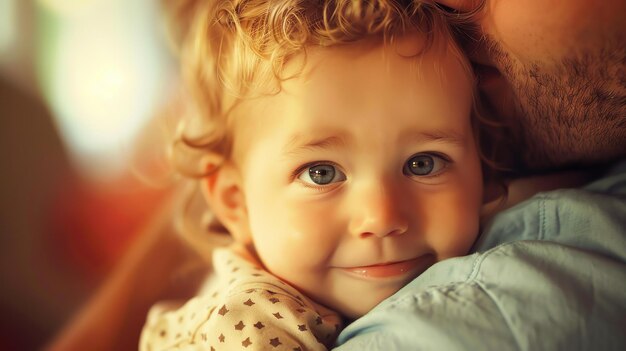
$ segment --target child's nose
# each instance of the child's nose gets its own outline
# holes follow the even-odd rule
[[[377,186],[369,187],[363,189],[354,196],[351,206],[353,206],[350,233],[361,238],[365,238],[373,236],[381,238],[389,236],[400,235],[406,233],[408,229],[408,220],[403,207],[402,195],[397,187],[390,184],[378,184]]]

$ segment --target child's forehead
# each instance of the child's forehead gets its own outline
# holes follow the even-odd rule
[[[249,132],[241,134],[235,131],[235,139],[247,138],[260,133],[260,129],[252,126],[259,124],[273,125],[277,128],[287,128],[287,124],[297,125],[298,129],[306,131],[321,124],[355,115],[362,116],[361,121],[367,121],[366,115],[381,109],[391,119],[404,118],[411,121],[421,115],[435,116],[444,114],[455,105],[468,106],[473,91],[471,81],[458,57],[437,46],[448,41],[435,41],[430,46],[425,35],[417,33],[385,41],[379,38],[331,47],[314,47],[305,54],[295,58],[285,66],[294,77],[281,82],[279,93],[262,95],[242,101],[234,124]],[[281,116],[280,122],[273,123],[273,116]],[[469,114],[463,114],[464,118],[469,118]]]
[[[444,60],[437,54],[428,50],[415,57],[398,54],[394,47],[366,43],[320,50],[308,56],[305,68],[300,76],[283,82],[281,91],[277,94],[249,100],[242,104],[245,111],[237,124],[248,131],[234,139],[248,139],[268,134],[275,135],[277,129],[292,130],[305,134],[330,128],[349,128],[356,127],[353,123],[384,127],[378,131],[387,130],[393,139],[404,130],[417,124],[431,130],[445,130],[450,125],[466,125],[470,118],[469,109],[471,105],[473,91],[471,82],[465,74],[462,65],[453,56]],[[399,127],[394,129],[383,126],[391,122]],[[440,63],[441,69],[437,69],[433,63]],[[338,135],[342,133],[324,133],[320,134]]]
[[[374,35],[352,42],[328,46],[316,45],[310,45],[303,47],[301,51],[287,58],[275,74],[258,74],[251,84],[252,90],[242,96],[237,92],[229,99],[236,104],[243,104],[247,100],[253,103],[257,99],[292,90],[294,83],[299,84],[310,81],[311,77],[324,77],[318,73],[322,71],[338,71],[336,78],[331,74],[329,78],[331,83],[341,77],[345,79],[350,76],[350,72],[357,72],[353,64],[366,62],[372,70],[391,69],[400,61],[411,62],[412,66],[410,71],[404,72],[408,75],[419,73],[421,65],[426,64],[428,70],[434,66],[438,71],[444,73],[450,65],[451,53],[458,51],[452,39],[444,35],[429,36],[424,33],[416,31],[410,31],[387,36],[379,35]],[[464,65],[465,58],[456,55],[452,60],[459,61]],[[264,68],[259,72],[267,72],[269,68]],[[452,62],[456,66],[459,62]]]
[[[460,79],[470,84],[462,84],[462,89],[472,89],[471,85],[473,80],[470,67],[464,57],[455,54],[454,48],[446,42],[436,42],[430,45],[423,36],[403,36],[390,43],[379,41],[356,43],[329,48],[317,48],[306,54],[306,63],[295,62],[294,66],[298,66],[301,71],[295,78],[281,83],[282,90],[286,93],[314,94],[321,97],[329,98],[333,95],[349,95],[365,89],[377,89],[381,86],[386,86],[392,89],[408,89],[413,90],[412,94],[420,94],[426,84],[430,90],[445,87],[456,90]],[[398,99],[403,95],[401,91],[397,91]]]
[[[292,63],[301,72],[293,79],[281,83],[283,92],[321,95],[323,97],[333,93],[341,95],[366,88],[377,89],[381,84],[392,88],[401,88],[418,89],[412,93],[419,94],[419,89],[425,84],[434,89],[452,85],[451,90],[458,84],[459,77],[468,82],[473,81],[466,58],[456,54],[454,42],[443,39],[430,43],[424,34],[415,33],[395,38],[392,42],[376,39],[328,48],[314,48],[299,60]],[[469,85],[463,84],[463,89],[472,89]],[[351,89],[347,93],[344,89]],[[398,96],[403,95],[398,91]]]
[[[369,88],[376,90],[384,85],[396,91],[389,97],[408,100],[419,100],[417,95],[427,90],[450,89],[472,91],[473,87],[471,74],[467,69],[465,58],[454,54],[454,42],[446,38],[440,38],[430,42],[425,34],[415,32],[385,40],[381,37],[374,37],[356,42],[328,47],[309,47],[304,54],[293,57],[285,66],[284,76],[291,78],[278,82],[280,89],[275,93],[261,93],[251,98],[244,98],[240,103],[248,116],[262,116],[267,108],[279,106],[293,108],[295,104],[314,109],[328,107],[334,99],[358,96],[359,92],[367,93]]]
[[[308,69],[324,60],[326,64],[332,64],[332,60],[357,60],[369,55],[377,55],[382,59],[394,60],[395,59],[418,59],[426,55],[428,57],[445,55],[447,51],[447,47],[453,44],[452,39],[441,35],[430,37],[424,33],[416,31],[394,34],[386,37],[379,35],[364,38],[358,41],[330,46],[307,46],[301,54],[294,57],[288,63],[287,67],[290,68],[307,66]]]

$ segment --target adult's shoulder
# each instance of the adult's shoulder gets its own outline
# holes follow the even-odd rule
[[[521,203],[496,215],[485,228],[474,248],[475,252],[484,252],[502,244],[515,241],[530,240],[550,241],[621,259],[626,261],[626,161],[617,164],[603,177],[581,188],[561,189],[540,193]]]
[[[626,200],[625,195],[626,173],[623,168],[583,188],[561,190],[542,193],[498,215],[486,229],[473,254],[437,263],[393,296],[384,301],[369,313],[346,328],[339,338],[339,350],[434,349],[456,350],[479,349],[518,350],[541,349],[625,349],[626,343],[621,327],[626,323],[626,247]]]
[[[521,241],[504,244],[486,252],[440,262],[369,313],[346,328],[339,337],[340,350],[381,350],[392,349],[431,350],[459,350],[482,349],[505,350],[561,349],[595,349],[620,350],[626,346],[622,328],[626,313],[626,299],[623,294],[626,288],[626,267],[623,262],[558,243],[541,241]]]

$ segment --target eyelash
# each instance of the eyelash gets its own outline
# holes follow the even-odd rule
[[[420,152],[410,156],[405,162],[403,166],[403,174],[407,161],[415,157],[421,155],[429,156],[443,160],[446,164],[441,171],[431,175],[425,175],[421,176],[406,174],[405,175],[413,178],[417,178],[427,180],[435,179],[443,175],[445,171],[453,161],[446,155],[436,152]],[[336,162],[322,160],[309,163],[303,165],[294,170],[291,175],[291,181],[297,180],[300,175],[307,169],[319,165],[331,165],[339,169],[342,169]],[[329,190],[328,189],[330,185],[316,185],[304,182],[298,182],[306,187],[319,191]]]
[[[429,156],[434,158],[438,158],[444,161],[446,163],[440,171],[433,174],[418,176],[416,175],[404,174],[410,177],[428,180],[437,178],[443,175],[448,167],[453,163],[449,156],[442,154],[438,152],[420,152],[409,156],[403,167],[403,174],[404,172],[404,168],[409,160],[417,156]]]
[[[331,161],[327,161],[321,160],[323,161],[317,161],[305,164],[299,167],[293,171],[291,177],[292,181],[297,180],[300,175],[307,169],[319,165],[331,165],[336,168],[341,169],[341,167],[336,163]],[[304,186],[321,192],[322,191],[328,190],[331,185],[316,185],[300,181],[299,183]]]

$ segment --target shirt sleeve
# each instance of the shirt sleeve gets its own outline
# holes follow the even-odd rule
[[[499,214],[486,230],[476,252],[471,255],[438,262],[402,289],[367,314],[344,329],[338,339],[338,351],[400,350],[625,350],[626,300],[626,168],[625,161],[613,173],[583,189],[565,189],[539,194],[526,202]]]
[[[485,255],[478,256],[470,275],[463,280],[432,286],[415,281],[349,326],[339,335],[337,351],[396,350],[549,350],[580,349],[626,350],[626,340],[621,329],[626,322],[626,267],[623,262],[555,243],[538,241],[526,241],[503,245]],[[467,264],[467,260],[444,262],[433,271],[444,276],[450,265],[460,263]]]

